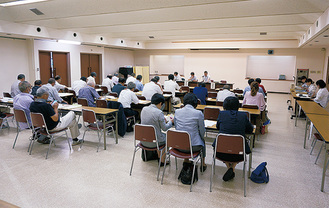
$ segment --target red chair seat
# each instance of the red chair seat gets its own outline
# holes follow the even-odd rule
[[[3,113],[7,116],[5,117],[11,117],[15,115],[11,113],[10,113]]]
[[[93,130],[98,130],[97,125],[93,123],[94,124],[89,124],[87,127]],[[113,127],[115,125],[111,123],[107,124],[106,123],[105,128]],[[98,125],[100,129],[103,129],[103,123],[102,122],[98,122]]]
[[[138,143],[137,146],[143,149],[148,151],[152,151],[157,150],[157,147],[153,148],[146,147],[144,146],[140,143]],[[164,145],[163,145],[159,147],[159,150],[161,150],[166,146]]]
[[[318,140],[323,141],[323,139],[318,133],[314,133],[315,138]]]
[[[191,154],[189,153],[184,153],[176,149],[172,149],[170,150],[169,151],[172,156],[174,156],[180,158],[187,159],[191,158]],[[196,152],[193,153],[193,158],[197,157],[200,153],[200,151]]]
[[[66,128],[56,131],[49,131],[49,134],[54,134],[59,133],[63,131],[68,130],[68,128]],[[43,135],[48,135],[48,134],[44,128],[41,129],[37,131],[39,132],[39,133]]]

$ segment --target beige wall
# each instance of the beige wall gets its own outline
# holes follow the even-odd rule
[[[120,66],[121,67],[127,65],[134,66],[134,53],[132,50],[128,50],[114,49],[105,48],[104,51],[104,77],[108,74],[113,74],[116,72],[118,72]]]
[[[247,57],[250,55],[260,55],[262,56],[267,55],[267,49],[241,49],[238,51],[201,51],[179,50],[151,50],[135,51],[135,64],[140,65],[150,65],[150,55],[184,55],[185,59],[184,64],[184,73],[185,77],[188,77],[190,72],[194,71],[199,79],[202,75],[204,70],[208,71],[213,80],[226,80],[235,83],[234,87],[239,88],[243,88],[247,85],[247,80],[245,80],[247,64]],[[316,73],[310,74],[310,77],[315,80],[322,78],[323,74],[324,60],[325,52],[320,49],[274,49],[274,55],[283,56],[285,55],[290,56],[296,56],[296,68],[307,68],[311,71],[320,71],[321,73]],[[286,81],[268,81],[264,80],[263,83],[268,90],[282,92],[288,92],[292,82]],[[151,72],[154,69],[150,69]],[[286,78],[291,80],[292,78]]]

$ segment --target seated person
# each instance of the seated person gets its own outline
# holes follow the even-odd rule
[[[165,144],[166,138],[166,134],[161,131],[161,130],[166,131],[172,127],[175,120],[171,119],[167,122],[166,121],[163,113],[162,110],[160,110],[165,102],[163,95],[157,93],[152,96],[151,101],[151,105],[149,106],[144,107],[141,112],[141,124],[150,125],[154,126],[159,144],[159,146],[161,146]],[[146,147],[153,148],[157,147],[155,142],[142,142],[142,145]],[[163,166],[165,161],[165,154],[163,154],[162,158],[159,151],[158,152],[159,158],[161,157],[161,166]]]
[[[302,76],[301,79],[302,84],[301,88],[304,90],[306,90],[308,86],[307,86],[306,82],[307,78],[306,76]]]
[[[27,123],[19,123],[19,127],[22,129],[24,129],[29,128],[27,127],[31,126],[30,112],[30,105],[34,100],[34,96],[30,94],[29,93],[32,87],[30,83],[26,81],[23,81],[19,83],[19,89],[21,92],[21,93],[15,96],[13,100],[13,106],[15,109],[24,110],[28,121],[29,122],[29,126],[28,125]]]
[[[81,143],[81,141],[77,138],[80,134],[77,121],[76,122],[76,117],[73,111],[68,112],[64,117],[60,118],[59,114],[58,113],[58,102],[54,102],[51,104],[47,103],[48,97],[49,96],[48,92],[48,88],[47,88],[43,86],[37,90],[37,97],[35,101],[31,103],[30,107],[30,111],[33,112],[37,113],[41,113],[44,117],[45,122],[49,131],[49,132],[53,132],[61,130],[68,127],[70,131],[71,135],[73,139],[73,144],[71,145],[76,145]]]
[[[36,96],[36,92],[38,88],[39,90],[40,86],[41,88],[42,82],[41,80],[36,80],[34,83],[34,88],[33,86],[31,94],[34,96]]]
[[[174,72],[174,81],[182,81],[182,79],[178,72]]]
[[[21,81],[25,81],[25,76],[24,74],[20,74],[17,76],[17,80],[11,85],[11,95],[13,99],[16,95],[17,95],[21,93],[20,89],[19,91],[19,86],[18,86]]]
[[[202,82],[205,82],[210,83],[211,81],[211,80],[210,76],[209,76],[207,71],[204,71],[204,75],[202,77]]]
[[[264,86],[262,85],[261,84],[261,79],[260,78],[256,78],[255,81],[259,83],[259,87],[262,89],[265,94],[266,94],[266,91]]]
[[[204,138],[205,130],[204,120],[204,116],[201,111],[194,109],[197,107],[198,99],[196,95],[192,93],[187,93],[183,99],[184,103],[184,107],[175,111],[174,124],[176,130],[186,131],[190,134],[192,150],[193,152],[202,150],[202,164],[200,168],[202,172],[202,166],[204,171],[206,170],[205,158],[206,154],[206,150]],[[189,162],[189,160],[185,158],[184,162]],[[190,151],[181,151],[183,152],[190,153]]]
[[[230,87],[229,85],[225,85],[224,84],[223,89],[224,90],[218,91],[216,101],[220,101],[223,102],[226,98],[231,96],[235,97],[235,94],[234,93],[230,91]]]
[[[307,90],[308,94],[310,97],[314,97],[316,96],[316,92],[317,88],[313,81],[311,81],[313,80],[309,78],[304,82],[306,83],[308,87]]]
[[[55,83],[54,87],[55,87],[57,91],[63,90],[67,87],[66,86],[61,84],[62,79],[61,78],[59,75],[56,75],[55,78]]]
[[[78,98],[83,98],[87,99],[88,103],[88,106],[92,107],[96,107],[95,100],[101,97],[96,91],[95,88],[95,83],[92,81],[88,81],[86,87],[82,88],[79,90],[79,94]]]
[[[107,75],[107,77],[103,80],[102,85],[102,86],[106,86],[108,90],[108,92],[111,92],[112,88],[113,88],[114,84],[112,80],[112,75],[111,74]]]
[[[139,100],[138,98],[134,92],[135,87],[136,87],[135,83],[131,82],[129,82],[127,86],[127,89],[121,91],[118,101],[119,102],[123,105],[124,111],[126,117],[135,116],[136,120],[139,120],[139,113],[131,108],[131,103],[139,104]]]
[[[318,90],[317,94],[316,95],[316,99],[315,97],[314,102],[318,103],[320,105],[324,108],[326,108],[328,100],[329,93],[326,87],[326,83],[322,80],[318,80],[316,83]]]
[[[198,81],[197,77],[196,77],[194,72],[191,72],[190,75],[191,75],[189,79],[188,80],[188,81],[197,82]]]
[[[206,88],[204,83],[199,83],[197,88],[196,86],[193,90],[193,92],[201,102],[201,105],[206,105],[206,99],[208,96],[208,92],[207,88]]]
[[[180,90],[180,88],[178,84],[174,81],[174,76],[175,75],[171,74],[169,75],[168,76],[168,80],[164,82],[164,90],[167,91],[171,92],[172,94],[172,103],[176,104],[180,103],[180,98],[175,97],[175,92],[176,90]]]
[[[247,92],[251,90],[251,86],[250,86],[252,82],[256,81],[253,79],[249,79],[248,82],[248,86],[244,89],[243,94],[244,97],[246,93]],[[259,88],[259,92],[263,94],[263,95],[265,98],[265,94],[262,88]]]
[[[49,82],[45,85],[42,86],[45,87],[48,89],[49,96],[48,97],[49,101],[55,101],[55,100],[60,103],[68,103],[62,99],[59,95],[58,92],[54,86],[56,81],[55,80],[54,78],[51,78],[47,81]]]
[[[142,82],[141,83],[142,79],[142,75],[137,75],[135,85],[136,83],[136,89],[140,91],[143,91],[144,86]]]
[[[123,78],[119,78],[118,84],[117,84],[112,88],[112,92],[114,92],[118,94],[118,96],[119,96],[122,90],[126,88],[124,85],[125,81],[125,79]]]
[[[74,90],[77,97],[79,96],[79,90],[82,88],[87,86],[87,82],[86,84],[87,78],[83,76],[79,79],[81,80],[77,80],[73,82],[72,86],[72,90]]]
[[[258,82],[255,82],[255,81],[251,83],[251,91],[246,92],[246,93],[244,97],[242,105],[248,104],[246,105],[257,105],[260,110],[260,111],[264,111],[266,106],[266,105],[263,94],[259,92],[259,87]]]
[[[89,77],[87,77],[87,82],[93,82],[94,84],[95,86],[96,84],[96,80],[95,80],[97,76],[96,72],[91,72]]]
[[[245,136],[246,133],[253,133],[253,126],[250,122],[245,112],[239,112],[238,110],[239,106],[239,102],[238,98],[234,97],[227,97],[224,101],[223,107],[225,111],[220,111],[217,121],[217,125],[216,126],[220,133],[240,135]],[[243,160],[243,155],[237,155],[222,153],[216,153],[216,157],[229,162],[224,164],[229,168],[223,177],[223,180],[226,181],[233,179],[235,176],[234,170],[238,160],[239,161]],[[247,142],[245,142],[246,147],[245,149],[247,154],[251,153],[250,148]],[[212,146],[215,147],[216,142],[215,140]]]
[[[129,73],[127,80],[126,79],[126,83],[127,85],[130,81],[131,82],[135,83],[136,82],[135,73],[131,73],[130,75]]]
[[[143,90],[142,95],[143,96],[147,99],[145,100],[151,100],[152,96],[157,93],[159,94],[163,94],[162,87],[160,88],[161,87],[157,84],[157,80],[156,78],[152,78],[150,82],[146,84],[145,85]]]
[[[113,75],[112,80],[115,86],[116,85],[117,85],[119,80],[118,75],[118,73],[114,73],[114,77]]]

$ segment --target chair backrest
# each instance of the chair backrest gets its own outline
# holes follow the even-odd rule
[[[86,98],[78,98],[78,104],[82,105],[83,106],[88,106],[88,102]]]
[[[257,109],[259,109],[257,105],[252,105],[244,104],[246,105],[242,105],[242,108]]]
[[[119,95],[115,92],[110,92],[109,95],[112,96],[113,96],[117,98],[118,96]]]
[[[139,95],[137,96],[139,100],[145,100],[147,99],[143,96]]]
[[[216,101],[216,106],[223,106],[223,102],[221,101]]]
[[[151,125],[135,124],[134,134],[135,136],[135,140],[146,142],[155,142],[157,138],[155,128]]]
[[[218,108],[205,107],[204,110],[204,119],[209,120],[217,120],[218,116],[220,112],[220,109]]]
[[[19,126],[18,122],[25,123],[27,123],[30,129],[30,125],[27,119],[27,117],[25,111],[21,109],[15,109],[14,107],[14,116],[18,126]]]
[[[96,101],[96,107],[105,108],[107,108],[107,101],[106,100],[98,99]]]
[[[188,82],[188,86],[193,87],[197,87],[198,86],[198,82]]]
[[[190,92],[190,88],[187,86],[181,86],[181,89],[184,91]]]
[[[74,90],[69,90],[68,88],[68,93],[73,93],[73,97],[76,97],[76,94]]]
[[[139,92],[139,90],[138,89],[134,89],[134,92]]]
[[[167,139],[166,143],[168,148],[172,147],[172,148],[176,149],[185,150],[191,150],[192,146],[191,147],[191,142],[189,133],[185,131],[172,130],[168,130],[167,133]]]
[[[215,92],[208,92],[208,97],[211,98],[216,98],[217,97],[217,93]]]
[[[100,87],[100,85],[96,84],[95,85],[95,89],[99,89]]]
[[[221,133],[217,135],[215,150],[215,151],[219,153],[232,154],[243,155],[244,153],[245,140],[243,136],[239,135],[221,134]]]
[[[248,119],[250,122],[250,113],[247,111],[238,111],[241,112],[246,113]]]
[[[7,92],[3,92],[3,97],[5,97],[12,98],[11,94]]]
[[[108,88],[105,86],[101,86],[102,92],[102,94],[108,94]]]
[[[163,94],[168,94],[172,95],[172,92],[170,91],[163,91]]]
[[[41,128],[45,129],[46,133],[49,134],[48,129],[45,122],[44,117],[41,113],[35,113],[31,112],[30,114],[31,118],[32,128],[34,132],[36,128]]]
[[[243,92],[243,90],[241,89],[234,89],[233,92],[238,94],[242,94]]]
[[[82,111],[83,121],[87,123],[96,123],[97,119],[96,121],[96,116],[94,111],[90,110],[82,109]]]

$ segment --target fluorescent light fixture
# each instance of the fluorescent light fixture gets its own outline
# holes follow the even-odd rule
[[[81,42],[76,41],[64,40],[59,40],[56,42],[68,44],[81,45]]]
[[[46,0],[18,0],[9,2],[3,3],[1,3],[0,6],[6,7],[9,6],[14,6],[26,4],[39,2],[48,1]]]

